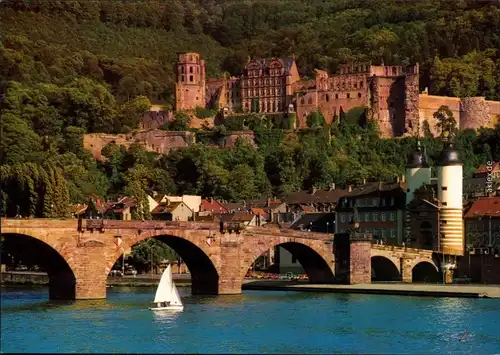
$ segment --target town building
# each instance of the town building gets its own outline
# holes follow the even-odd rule
[[[152,210],[151,215],[153,220],[176,221],[188,221],[192,220],[194,215],[193,211],[187,204],[182,201],[177,202],[173,202],[167,201],[159,204]]]
[[[407,184],[399,179],[395,182],[369,182],[354,188],[342,197],[336,208],[336,214],[335,233],[345,233],[351,226],[354,207],[357,206],[359,217],[359,231],[373,233],[373,238],[388,244],[397,245],[401,245],[403,241],[403,227]]]
[[[437,134],[436,121],[433,115],[442,105],[448,106],[453,113],[459,129],[477,129],[481,127],[494,127],[500,115],[500,102],[486,100],[482,97],[457,98],[428,95],[427,90],[420,91],[420,71],[418,63],[406,66],[365,63],[353,63],[340,65],[336,73],[330,74],[323,70],[316,70],[314,79],[301,79],[294,57],[261,59],[249,58],[245,66],[243,75],[239,77],[225,75],[216,79],[205,79],[205,63],[196,52],[178,54],[176,92],[176,110],[189,110],[198,107],[212,107],[234,113],[242,112],[277,113],[296,112],[298,127],[303,128],[307,126],[307,116],[316,111],[320,111],[328,124],[345,112],[355,108],[367,108],[368,118],[377,122],[382,137],[394,137],[424,133],[417,128],[427,121],[432,133]]]

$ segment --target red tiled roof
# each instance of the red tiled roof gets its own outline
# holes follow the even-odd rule
[[[202,199],[201,202],[200,210],[203,211],[209,211],[217,213],[227,213],[228,211],[220,202],[214,199]]]
[[[464,218],[472,218],[481,216],[485,216],[500,217],[500,197],[489,197],[485,198],[482,198],[475,201],[465,215]]]
[[[251,208],[252,213],[256,215],[261,215],[263,216],[266,212],[261,208]]]
[[[493,171],[500,170],[500,162],[495,162],[497,163],[493,163],[491,166],[487,165],[481,165],[475,172],[476,174],[483,173],[487,173]],[[490,169],[492,170],[489,170]]]

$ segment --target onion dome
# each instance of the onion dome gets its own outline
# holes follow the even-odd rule
[[[428,168],[429,166],[425,152],[422,148],[421,149],[420,142],[417,142],[417,146],[415,150],[414,150],[408,154],[406,167],[411,169],[412,168]]]
[[[463,163],[460,158],[459,156],[459,152],[458,150],[454,148],[452,143],[447,143],[444,148],[439,157],[435,165],[438,166],[444,166],[463,165]]]

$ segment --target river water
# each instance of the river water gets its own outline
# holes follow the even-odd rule
[[[66,302],[49,302],[47,288],[19,288],[7,287],[1,289],[1,352],[75,352],[114,353],[342,353],[425,354],[500,354],[500,299],[421,298],[393,296],[261,291],[244,291],[243,295],[208,297],[191,296],[188,288],[179,288],[186,308],[182,313],[154,313],[148,309],[155,293],[155,288],[110,288],[107,300]],[[460,341],[460,336],[467,329],[471,335]]]

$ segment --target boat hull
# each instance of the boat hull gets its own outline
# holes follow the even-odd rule
[[[183,304],[178,306],[174,306],[160,307],[153,307],[149,308],[150,310],[155,311],[182,311],[184,308]]]

